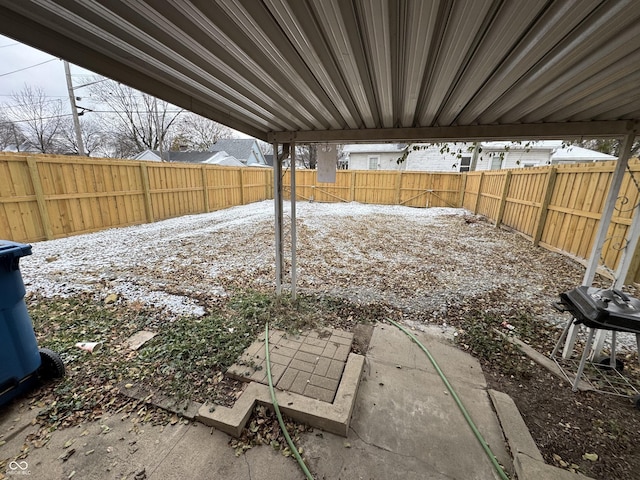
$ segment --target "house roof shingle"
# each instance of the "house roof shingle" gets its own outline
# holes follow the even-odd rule
[[[246,162],[251,155],[253,146],[256,141],[255,139],[219,139],[212,148],[212,150],[218,151],[222,150],[239,160]]]

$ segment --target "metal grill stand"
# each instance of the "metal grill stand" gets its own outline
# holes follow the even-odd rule
[[[616,332],[635,333],[640,345],[640,300],[629,296],[619,290],[594,288],[582,286],[561,294],[560,301],[554,305],[559,311],[572,313],[572,317],[566,325],[552,352],[551,356],[571,384],[574,392],[578,390],[580,381],[584,380],[597,391],[622,396],[633,397],[636,407],[640,409],[640,392],[620,373],[624,364],[616,359]],[[573,380],[567,372],[576,363],[564,354],[562,359],[558,359],[558,354],[569,330],[577,328],[581,323],[588,328],[588,336]],[[588,364],[587,361],[593,349],[596,330],[612,331],[611,351],[609,358]],[[592,378],[594,374],[599,378],[592,382],[589,375],[585,375],[585,369],[589,370]]]

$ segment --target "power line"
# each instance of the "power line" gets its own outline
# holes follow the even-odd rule
[[[4,48],[9,47],[20,45],[20,43],[18,42],[14,43],[4,45],[0,45],[0,48]]]
[[[45,117],[40,117],[32,119],[24,119],[16,120],[4,121],[0,122],[0,125],[10,125],[16,123],[21,123],[38,121],[43,120],[53,119],[67,117],[73,115],[69,113],[70,114],[63,114]]]
[[[67,117],[73,115],[70,113],[68,114],[63,114],[45,117],[41,117],[30,119],[24,119],[4,121],[0,121],[0,125],[10,125],[14,123],[18,123],[31,122],[40,120],[44,120]],[[152,115],[153,112],[146,111],[142,111],[119,112],[115,110],[95,110],[83,109],[92,113],[142,113]],[[185,110],[169,110],[164,113],[181,113]],[[84,108],[83,106],[78,108]]]
[[[26,67],[6,73],[0,74],[0,77],[2,77],[13,74],[19,72],[36,67],[50,62],[58,60],[59,59],[54,58],[43,62]]]
[[[16,108],[26,107],[37,106],[53,103],[61,103],[62,101],[58,99],[50,99],[48,100],[44,100],[41,102],[22,103],[8,104],[0,105],[0,109],[9,110]]]
[[[151,111],[147,110],[125,110],[121,111],[115,110],[90,110],[94,113],[136,113],[140,114],[140,113],[152,115],[155,115],[155,113]],[[186,110],[165,110],[158,113],[181,113]]]
[[[50,98],[65,98],[68,96],[66,95],[48,95],[44,94],[46,95],[42,95],[43,97]],[[0,94],[0,97],[13,97],[16,95],[14,94]]]

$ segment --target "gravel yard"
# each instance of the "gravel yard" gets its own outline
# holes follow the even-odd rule
[[[583,269],[564,257],[533,246],[528,241],[515,234],[494,228],[463,210],[442,208],[426,209],[375,205],[300,203],[298,207],[298,282],[300,290],[348,298],[361,303],[384,302],[407,311],[430,316],[433,321],[473,302],[494,309],[506,308],[514,300],[525,303],[534,312],[544,317],[555,315],[548,305],[557,298],[559,292],[579,284]],[[29,292],[52,296],[91,292],[102,299],[113,292],[124,300],[163,308],[168,316],[203,315],[208,301],[227,294],[233,287],[273,288],[275,272],[273,204],[267,201],[216,212],[32,244],[34,255],[21,261],[21,269]],[[285,237],[289,230],[289,212],[285,211]],[[290,256],[286,245],[285,258]]]
[[[529,241],[514,233],[495,228],[464,210],[443,208],[421,209],[407,207],[348,204],[298,203],[298,286],[300,291],[348,299],[359,304],[384,303],[405,311],[409,320],[442,323],[472,308],[499,314],[511,311],[515,304],[540,320],[553,323],[564,319],[548,305],[562,292],[580,284],[584,268],[561,255],[533,247]],[[68,296],[88,291],[101,300],[115,293],[120,300],[162,309],[169,319],[184,315],[204,315],[208,306],[236,288],[273,289],[275,273],[273,202],[266,201],[206,214],[181,217],[155,223],[88,234],[33,244],[33,257],[23,260],[21,267],[28,291],[46,296]],[[290,230],[288,203],[285,207],[285,240]],[[621,345],[633,347],[634,338],[621,335]],[[285,250],[287,269],[291,251],[287,243]]]

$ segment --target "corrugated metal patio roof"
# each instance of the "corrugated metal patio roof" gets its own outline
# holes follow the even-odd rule
[[[635,128],[640,117],[640,2],[633,0],[369,0],[262,0],[172,1],[0,0],[0,33],[127,84],[256,137],[272,141],[370,141],[458,139],[462,140],[622,135]]]

